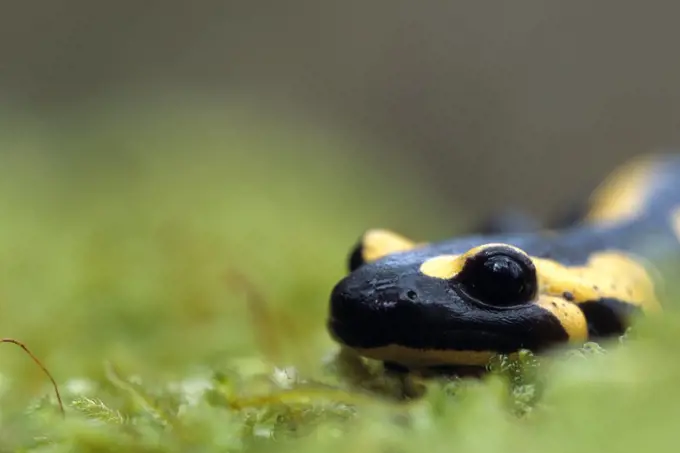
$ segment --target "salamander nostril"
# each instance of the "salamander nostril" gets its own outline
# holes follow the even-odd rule
[[[412,301],[416,301],[418,297],[418,295],[415,291],[411,290],[408,290],[406,293],[407,300],[408,299]]]

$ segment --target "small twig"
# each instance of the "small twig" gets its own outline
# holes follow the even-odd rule
[[[61,397],[58,388],[58,386],[52,375],[36,356],[30,351],[26,345],[19,341],[15,339],[9,338],[0,338],[0,343],[11,343],[16,345],[23,349],[32,359],[43,371],[47,376],[50,380],[54,389],[62,416],[65,416],[65,412]]]

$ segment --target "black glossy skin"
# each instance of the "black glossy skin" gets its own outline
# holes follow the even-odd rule
[[[558,232],[532,232],[517,234],[478,235],[458,238],[387,256],[374,262],[361,265],[355,253],[353,265],[356,269],[340,281],[332,290],[328,325],[331,335],[342,344],[357,348],[374,348],[392,344],[417,349],[448,349],[478,351],[512,352],[522,348],[538,351],[567,340],[567,335],[557,319],[536,305],[528,303],[512,307],[488,306],[468,297],[463,289],[448,281],[423,275],[419,269],[424,260],[444,254],[461,254],[476,246],[491,243],[504,243],[518,247],[531,256],[548,259],[567,265],[583,265],[593,252],[611,249],[632,252],[651,261],[680,259],[680,244],[669,222],[669,214],[680,205],[680,155],[667,155],[659,158],[656,164],[658,175],[644,188],[645,202],[643,209],[633,220],[607,225],[591,225],[576,223]],[[583,309],[590,324],[592,319],[591,334],[615,334],[625,327],[619,319],[610,319],[612,313],[632,312],[634,308],[619,300],[600,300],[584,305]]]

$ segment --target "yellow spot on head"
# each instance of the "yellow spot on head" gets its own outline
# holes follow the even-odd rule
[[[467,258],[465,255],[441,255],[427,260],[420,265],[420,272],[431,277],[443,279],[450,279],[459,273],[462,269]]]
[[[472,248],[462,255],[441,255],[427,260],[420,265],[420,272],[431,277],[443,279],[451,279],[461,271],[468,259],[489,248],[494,247],[502,247],[511,249],[518,253],[525,254],[523,251],[516,247],[500,243],[489,243]]]
[[[645,310],[655,311],[661,308],[656,295],[655,282],[650,273],[653,269],[642,264],[637,257],[618,251],[603,251],[592,255],[586,264],[579,266],[567,266],[549,259],[530,257],[536,269],[538,289],[537,295],[558,298],[569,305],[597,301],[603,298],[613,298],[639,307]],[[425,261],[420,267],[420,272],[433,278],[452,279],[461,271],[469,258],[490,247],[497,246],[510,247],[519,253],[525,253],[519,249],[503,244],[486,244],[474,248],[461,255],[441,255]],[[680,208],[677,215],[678,231],[680,236]],[[539,299],[536,303],[542,304]]]
[[[420,245],[402,236],[390,231],[382,229],[374,229],[366,232],[363,237],[362,244],[362,257],[365,262],[372,262],[388,255],[394,253],[410,250]]]

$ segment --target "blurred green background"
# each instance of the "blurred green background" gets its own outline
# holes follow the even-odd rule
[[[364,229],[384,224],[421,236],[442,234],[439,210],[445,205],[422,188],[426,183],[404,169],[392,171],[404,184],[398,184],[381,174],[381,164],[366,151],[366,145],[337,135],[325,128],[289,119],[282,113],[253,112],[248,105],[215,106],[212,102],[128,102],[120,106],[81,110],[47,120],[6,114],[6,121],[13,125],[3,133],[2,211],[6,220],[2,236],[2,332],[40,347],[57,374],[96,373],[105,358],[113,358],[146,373],[188,371],[184,368],[211,359],[215,354],[240,355],[274,342],[276,353],[286,357],[286,343],[294,341],[294,351],[315,362],[329,349],[324,323],[330,287],[344,274],[350,248]],[[273,339],[259,338],[249,323],[249,292],[255,292],[282,331],[264,333]],[[245,293],[239,278],[247,280]]]
[[[672,3],[601,2],[596,4],[541,2],[502,3],[373,1],[315,2],[92,2],[70,0],[7,3],[0,16],[0,334],[24,340],[62,382],[76,378],[106,380],[104,362],[113,361],[122,373],[165,382],[189,376],[201,367],[257,357],[313,375],[334,347],[323,328],[330,288],[345,271],[347,253],[363,229],[385,226],[418,240],[435,240],[466,230],[501,207],[518,207],[544,220],[564,213],[585,196],[613,166],[630,156],[678,142],[680,64],[674,56],[680,33],[674,23],[680,6]],[[326,444],[335,437],[319,435],[292,448],[389,450],[397,438],[406,452],[425,444],[442,451],[454,436],[460,447],[479,451],[610,448],[616,423],[630,423],[627,447],[647,445],[643,437],[632,443],[636,418],[658,410],[670,417],[678,386],[654,387],[635,361],[646,357],[657,368],[675,356],[672,349],[651,353],[680,339],[659,337],[652,347],[613,359],[616,366],[572,364],[556,381],[558,418],[543,417],[524,439],[510,428],[492,396],[496,390],[471,390],[469,403],[442,403],[436,394],[415,438],[371,419],[347,445]],[[18,390],[2,400],[21,407],[45,387],[44,377],[24,356],[8,348],[2,352],[2,373]],[[650,403],[649,388],[665,388],[668,400]],[[622,391],[633,396],[629,407],[614,406]],[[651,421],[639,436],[663,436],[648,433],[664,425]],[[680,377],[674,364],[660,379]],[[608,419],[612,426],[601,433],[594,429]],[[499,438],[479,433],[489,426]]]

